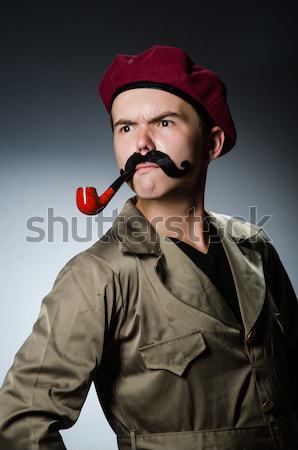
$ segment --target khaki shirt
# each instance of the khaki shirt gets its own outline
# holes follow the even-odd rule
[[[206,212],[219,233],[232,270],[244,326],[237,321],[227,303],[209,279],[171,239],[157,234],[137,208],[134,197],[128,200],[111,228],[99,241],[67,262],[58,275],[51,291],[43,300],[40,314],[31,334],[17,353],[15,360],[5,379],[0,395],[0,449],[66,449],[58,430],[72,426],[78,416],[93,380],[102,408],[117,437],[119,449],[165,450],[248,449],[297,448],[297,424],[295,412],[298,400],[293,381],[298,374],[293,372],[289,356],[292,352],[297,359],[298,343],[298,303],[290,282],[277,254],[262,229],[254,225],[233,220],[230,216]]]

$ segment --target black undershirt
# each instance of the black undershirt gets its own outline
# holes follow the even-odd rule
[[[209,245],[208,252],[205,254],[201,252],[197,249],[183,241],[172,237],[169,238],[176,243],[179,248],[206,274],[228,304],[238,321],[242,324],[242,319],[237,296],[233,277],[227,257],[215,227],[209,222],[210,243]]]

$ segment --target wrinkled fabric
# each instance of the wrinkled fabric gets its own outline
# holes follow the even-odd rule
[[[99,241],[67,262],[58,275],[51,291],[43,300],[40,313],[31,333],[18,352],[0,390],[0,449],[28,450],[65,449],[59,430],[71,427],[77,419],[93,381],[101,406],[117,438],[119,449],[181,450],[297,448],[297,398],[298,303],[289,279],[276,252],[262,229],[255,225],[233,221],[231,217],[206,211],[220,236],[233,274],[243,322],[242,326],[210,280],[169,237],[158,235],[135,205],[135,197],[128,200],[111,228]]]

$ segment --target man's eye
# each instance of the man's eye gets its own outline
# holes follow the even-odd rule
[[[165,119],[164,119],[160,121],[161,126],[163,127],[167,127],[172,124],[172,121]]]
[[[128,133],[126,132],[130,131],[130,129],[129,125],[126,125],[120,128],[120,132],[124,133]]]

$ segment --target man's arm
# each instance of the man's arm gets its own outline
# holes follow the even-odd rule
[[[31,334],[17,353],[13,365],[7,374],[0,392],[0,450],[39,450],[43,449],[66,450],[58,430],[72,426],[77,419],[90,387],[94,373],[99,366],[111,322],[119,315],[122,309],[122,300],[118,280],[107,264],[94,256],[82,253],[70,260],[58,274],[51,292],[43,299],[40,314]]]
[[[280,322],[286,338],[288,347],[288,360],[291,388],[291,401],[294,410],[298,413],[298,387],[297,383],[298,377],[298,301],[292,285],[287,273],[274,246],[269,242],[269,238],[262,232],[265,238],[267,251],[266,252],[266,262],[268,278],[267,282],[269,283],[274,300],[280,314]]]

